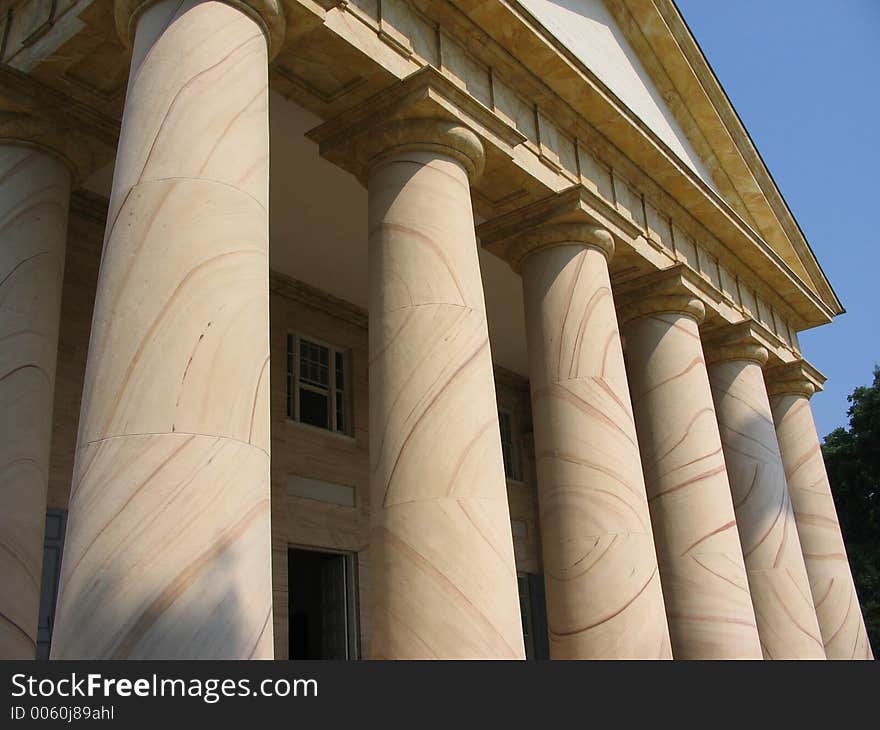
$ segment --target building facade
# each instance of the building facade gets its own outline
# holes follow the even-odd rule
[[[801,355],[797,332],[827,323],[843,309],[754,147],[671,0],[10,0],[2,3],[0,175],[0,398],[3,404],[0,518],[0,657],[57,658],[872,658],[808,402],[825,378]]]

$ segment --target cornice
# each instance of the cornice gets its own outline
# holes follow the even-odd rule
[[[642,0],[619,0],[633,12],[637,6],[647,6],[665,21],[662,26],[674,42],[676,52],[662,55],[667,67],[677,67],[680,73],[693,75],[695,83],[688,86],[687,102],[693,105],[701,104],[711,112],[700,116],[700,125],[705,127],[711,124],[716,114],[721,118],[716,132],[723,136],[725,142],[736,150],[744,169],[741,174],[749,177],[760,189],[763,196],[762,200],[772,214],[776,224],[796,251],[812,282],[823,298],[843,312],[843,308],[806,238],[748,132],[673,0],[655,0],[648,5]],[[731,176],[737,183],[742,177],[734,172]],[[648,27],[658,27],[658,23],[649,21]]]
[[[270,274],[270,291],[284,297],[325,313],[362,329],[368,329],[368,315],[367,311],[347,301],[329,294],[308,284],[273,270]]]
[[[108,198],[83,188],[71,192],[70,206],[69,211],[71,216],[80,218],[102,227],[106,225],[109,202]]]
[[[71,169],[75,184],[114,158],[120,129],[119,123],[99,113],[62,93],[7,65],[0,64],[0,97],[6,102],[4,111],[0,112],[0,139],[23,142],[50,150],[67,163]]]
[[[778,291],[791,303],[801,321],[799,329],[826,323],[843,310],[835,299],[827,303],[791,267],[722,197],[702,180],[580,61],[545,28],[514,0],[500,0],[490,3],[479,0],[448,0],[496,43],[506,49],[517,48],[516,59],[510,58],[506,64],[520,67],[539,76],[547,91],[544,96],[554,96],[575,115],[588,123],[623,154],[645,170],[651,170],[654,182],[675,199],[701,224],[714,234],[730,251],[748,252],[760,258],[761,278]],[[440,4],[442,0],[420,0],[420,5]]]

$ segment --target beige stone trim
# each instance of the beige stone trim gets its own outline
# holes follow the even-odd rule
[[[283,47],[286,34],[286,18],[281,0],[217,0],[237,8],[253,18],[261,27],[267,38],[270,61]],[[114,0],[114,12],[117,31],[124,44],[130,48],[133,43],[135,30],[138,19],[148,7],[158,0]]]

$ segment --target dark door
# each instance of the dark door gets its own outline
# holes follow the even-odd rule
[[[353,597],[353,555],[290,548],[288,552],[289,620],[289,655],[291,659],[325,659],[342,660],[356,658],[355,607]]]

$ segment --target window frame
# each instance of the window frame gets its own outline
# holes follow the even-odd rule
[[[351,348],[340,347],[316,337],[294,330],[288,330],[286,340],[286,415],[287,419],[300,425],[326,433],[347,438],[354,438],[354,421],[353,394],[351,390],[352,368]],[[325,391],[322,387],[302,380],[300,347],[302,341],[328,349],[328,385]],[[328,424],[327,428],[302,421],[300,410],[300,393],[301,389],[328,397]],[[342,356],[343,371],[348,387],[341,390],[337,387],[336,356]],[[338,429],[338,405],[341,394],[344,429]],[[291,356],[293,360],[293,368],[291,372]]]

